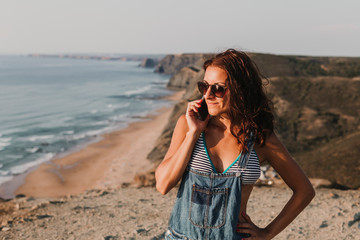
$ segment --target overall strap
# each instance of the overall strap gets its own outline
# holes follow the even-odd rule
[[[242,177],[243,173],[246,169],[250,156],[254,146],[255,141],[253,132],[250,132],[249,138],[244,142],[246,142],[248,151],[243,151],[241,154],[241,156],[237,164],[238,168],[237,174],[235,174],[239,177]]]

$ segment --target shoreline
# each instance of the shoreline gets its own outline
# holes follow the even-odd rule
[[[10,199],[20,194],[33,197],[58,197],[81,194],[86,191],[95,189],[118,188],[124,183],[129,183],[133,181],[136,173],[150,170],[155,165],[147,159],[147,155],[151,150],[166,124],[172,111],[174,105],[183,95],[184,91],[178,91],[165,98],[173,102],[172,106],[159,109],[153,114],[147,116],[140,121],[132,122],[125,128],[100,135],[100,140],[86,145],[81,148],[62,157],[53,159],[34,168],[22,176],[18,176],[14,179],[2,185],[2,190]]]

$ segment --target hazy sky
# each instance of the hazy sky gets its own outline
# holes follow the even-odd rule
[[[161,53],[216,52],[232,47],[248,51],[281,54],[336,56],[360,56],[360,0],[354,0],[230,0],[133,0],[0,0],[0,54],[57,53]]]

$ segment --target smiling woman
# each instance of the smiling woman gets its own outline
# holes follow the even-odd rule
[[[157,189],[164,195],[170,190],[182,179],[177,198],[170,219],[166,239],[241,239],[245,238],[258,239],[271,239],[284,229],[309,203],[314,196],[314,191],[308,179],[273,131],[273,121],[272,104],[264,93],[262,79],[256,66],[245,53],[229,49],[204,63],[205,74],[203,81],[198,83],[199,90],[203,95],[203,99],[190,102],[185,115],[180,117],[174,131],[169,149],[162,162],[158,167],[155,174],[157,183]],[[260,164],[266,161],[271,164],[293,191],[293,195],[281,212],[267,227],[261,228],[255,225],[246,213],[247,203],[255,182],[259,178]],[[202,101],[206,102],[209,114],[205,120],[200,120],[197,115]]]

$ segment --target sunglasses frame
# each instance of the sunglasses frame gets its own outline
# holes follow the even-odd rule
[[[208,89],[210,86],[211,92],[215,97],[219,98],[223,98],[224,94],[225,96],[226,90],[229,87],[221,85],[216,83],[217,84],[212,84],[212,85],[207,83],[206,81],[198,81],[197,85],[198,87],[199,92],[203,95],[204,95],[200,90],[199,84],[205,84],[207,86],[206,91],[206,93]],[[221,96],[217,96],[215,93],[216,89],[213,88],[217,86],[222,87],[224,90],[222,95]]]

